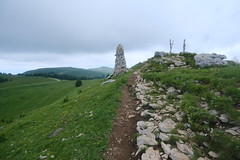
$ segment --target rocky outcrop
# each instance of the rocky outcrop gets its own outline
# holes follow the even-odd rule
[[[120,43],[117,47],[116,52],[115,66],[113,74],[113,76],[116,76],[124,73],[128,71],[127,67],[126,66],[126,61],[125,59],[123,46]]]
[[[159,129],[163,132],[169,132],[175,128],[176,124],[172,119],[168,118],[163,121],[164,122],[159,123]]]
[[[194,56],[195,64],[201,67],[212,66],[220,66],[229,64],[226,62],[228,61],[222,60],[228,58],[224,55],[216,54],[217,53],[213,53],[211,54],[198,54]]]
[[[169,53],[162,51],[161,52],[157,51],[156,51],[154,55],[156,57],[162,57],[168,55]]]
[[[153,147],[149,147],[146,151],[147,152],[143,153],[141,159],[144,160],[160,160],[160,155],[158,150],[154,150]]]

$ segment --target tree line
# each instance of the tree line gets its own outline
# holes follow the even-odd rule
[[[12,79],[11,79],[0,77],[0,83],[2,83],[8,81],[12,81]]]
[[[46,77],[55,78],[63,80],[81,80],[96,79],[100,79],[105,77],[97,77],[89,78],[85,76],[78,76],[63,74],[57,74],[53,72],[48,72],[50,73],[38,73],[26,74],[23,75],[27,76],[33,76]]]

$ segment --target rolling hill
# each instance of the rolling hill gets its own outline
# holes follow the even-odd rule
[[[27,71],[22,74],[25,75],[34,75],[39,76],[47,74],[47,75],[51,75],[64,76],[64,75],[69,76],[78,77],[95,78],[100,78],[105,77],[109,74],[111,74],[113,69],[111,68],[105,67],[90,69],[75,68],[71,67],[57,67],[55,68],[44,68]],[[58,78],[57,76],[56,78]]]

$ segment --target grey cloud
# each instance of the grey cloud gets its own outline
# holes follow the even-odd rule
[[[226,47],[234,43],[238,43],[240,34],[239,26],[240,22],[240,17],[238,13],[240,6],[239,0],[231,0],[227,1],[223,0],[204,0],[200,1],[186,0],[179,1],[177,0],[154,0],[150,1],[142,0],[115,0],[104,0],[100,1],[96,0],[90,0],[86,1],[80,0],[70,0],[72,1],[62,0],[0,0],[0,53],[39,53],[43,52],[56,53],[103,53],[115,50],[118,43],[122,43],[127,50],[143,50],[155,46],[161,46],[167,49],[169,38],[175,39],[175,50],[181,50],[182,40],[186,38],[188,43],[189,50],[206,50],[206,48]]]

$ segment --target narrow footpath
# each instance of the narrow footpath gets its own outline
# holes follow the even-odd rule
[[[121,103],[119,108],[118,108],[114,124],[113,123],[113,128],[110,137],[110,142],[108,147],[108,151],[106,153],[106,159],[109,160],[136,160],[140,157],[135,157],[135,154],[137,150],[136,143],[136,137],[134,137],[136,133],[136,125],[140,118],[141,120],[140,112],[135,110],[138,104],[138,101],[136,100],[132,94],[134,89],[136,85],[136,74],[134,73],[129,77],[128,84],[123,88],[122,95]]]

